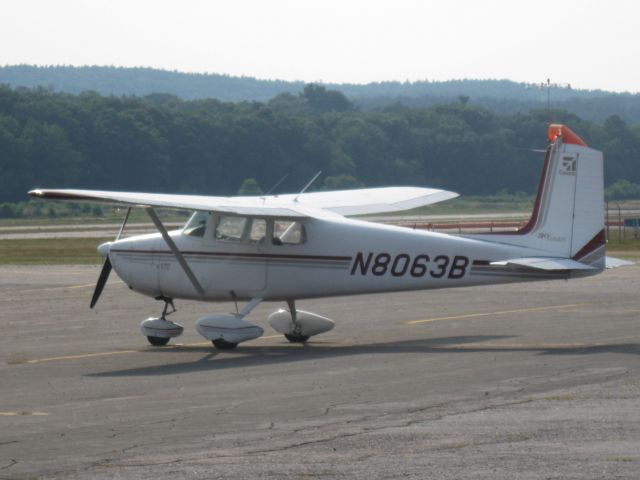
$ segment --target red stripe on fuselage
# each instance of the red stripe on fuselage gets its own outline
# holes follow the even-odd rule
[[[227,252],[184,251],[183,250],[182,255],[218,256],[223,257],[254,258],[261,259],[287,259],[310,260],[343,261],[345,262],[353,260],[351,256],[329,256],[313,255],[279,254],[257,253]],[[111,252],[116,253],[145,254],[153,254],[174,255],[170,250],[145,250],[123,249],[112,249]]]

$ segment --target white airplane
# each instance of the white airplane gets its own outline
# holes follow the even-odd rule
[[[595,275],[605,268],[603,157],[564,125],[549,125],[549,140],[532,216],[525,226],[516,232],[455,235],[437,233],[350,219],[345,216],[406,210],[457,197],[453,192],[424,188],[400,187],[248,197],[222,197],[78,190],[35,189],[28,194],[37,198],[109,203],[131,207],[144,208],[160,233],[121,238],[126,218],[115,241],[102,244],[97,249],[106,259],[91,302],[92,309],[101,293],[112,267],[130,289],[165,302],[161,317],[142,321],[141,330],[152,345],[164,345],[184,332],[182,326],[167,319],[169,305],[174,312],[173,298],[213,301],[246,300],[246,305],[234,314],[205,316],[196,322],[198,332],[220,349],[229,349],[263,334],[263,328],[244,319],[261,301],[286,301],[289,310],[279,310],[268,316],[270,325],[292,342],[303,342],[334,327],[333,321],[316,314],[296,309],[296,300],[316,297],[441,288],[538,280],[565,279]],[[183,229],[168,232],[156,213],[156,208],[195,210]]]

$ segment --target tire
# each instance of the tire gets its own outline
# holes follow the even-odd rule
[[[222,350],[230,350],[235,349],[238,345],[238,343],[228,342],[222,339],[215,339],[217,340],[212,340],[212,343],[217,349]]]
[[[166,338],[151,336],[147,336],[147,338],[150,344],[154,346],[163,346],[167,345],[170,340],[170,338]]]
[[[288,334],[284,334],[285,338],[290,342],[293,343],[306,343],[310,337],[309,336],[299,335]]]

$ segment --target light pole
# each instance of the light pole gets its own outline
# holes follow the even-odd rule
[[[535,88],[540,89],[546,89],[546,100],[548,123],[551,124],[552,122],[550,104],[550,93],[552,88],[556,89],[565,88],[571,90],[571,84],[567,83],[552,83],[549,77],[546,82],[526,84],[527,89]]]

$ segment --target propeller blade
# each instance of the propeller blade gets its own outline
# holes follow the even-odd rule
[[[107,281],[109,275],[112,267],[109,257],[107,256],[95,288],[93,296],[91,302],[90,307],[92,310],[99,298]]]
[[[113,242],[108,242],[101,245],[98,250],[106,258],[95,288],[92,299],[91,300],[90,307],[92,310],[100,297],[112,269],[112,266],[108,254],[110,246]],[[115,239],[116,243],[121,237],[131,212],[131,206],[127,210],[124,220],[118,233]],[[105,247],[104,252],[100,247]]]

